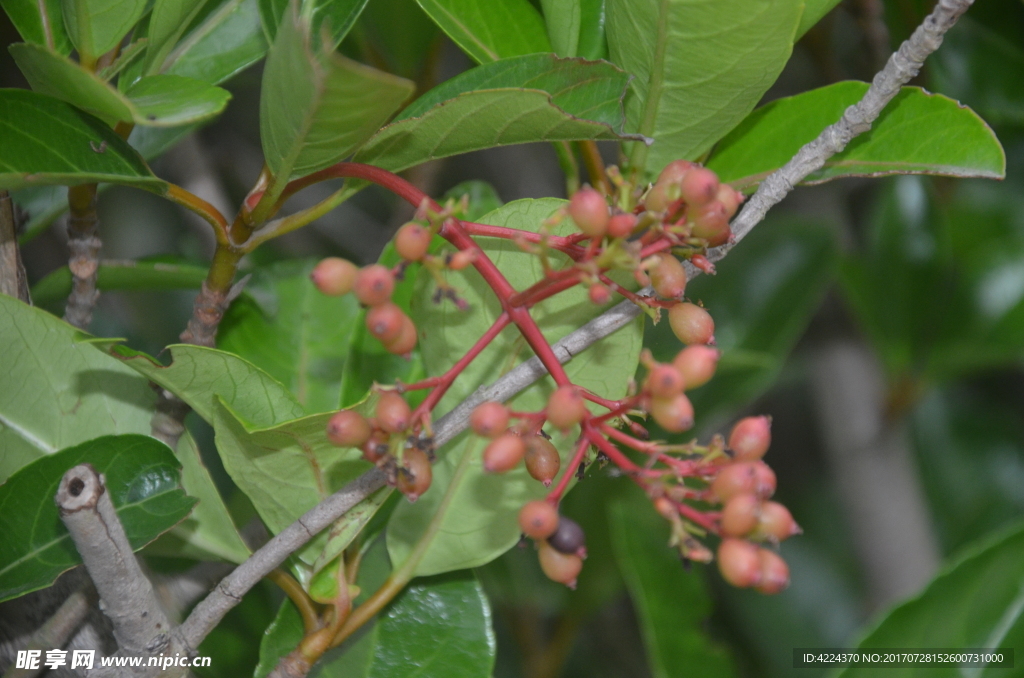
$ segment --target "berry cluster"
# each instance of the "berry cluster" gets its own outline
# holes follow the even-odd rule
[[[372,417],[347,409],[333,415],[326,433],[335,445],[360,448],[367,460],[387,470],[392,483],[413,500],[429,489],[433,456],[432,410],[459,375],[506,326],[514,324],[557,384],[542,411],[516,412],[497,402],[484,402],[470,415],[471,430],[487,441],[482,455],[485,472],[504,473],[524,463],[531,477],[551,488],[546,499],[528,502],[518,516],[523,534],[535,540],[542,569],[553,580],[573,586],[586,555],[583,531],[577,523],[559,514],[558,505],[572,478],[584,478],[584,469],[594,462],[611,463],[645,490],[659,513],[672,524],[672,542],[684,559],[709,562],[714,555],[700,540],[710,534],[723,538],[718,549],[719,568],[728,582],[773,594],[788,584],[788,568],[771,547],[800,530],[786,508],[769,500],[775,488],[775,475],[761,459],[770,445],[770,419],[755,416],[738,422],[727,441],[716,435],[709,444],[671,444],[653,440],[643,421],[648,417],[664,431],[675,435],[693,428],[695,410],[685,392],[706,384],[715,373],[720,352],[714,348],[714,321],[704,307],[685,299],[687,275],[682,260],[713,274],[706,250],[730,239],[729,223],[743,197],[707,169],[685,160],[669,164],[652,186],[637,185],[609,168],[613,196],[585,187],[536,232],[472,223],[459,218],[465,207],[453,203],[442,208],[398,176],[370,166],[342,163],[334,174],[372,181],[394,191],[417,207],[416,219],[398,230],[394,247],[403,260],[393,271],[377,264],[360,269],[339,259],[325,259],[312,273],[317,287],[331,295],[353,291],[366,308],[367,329],[395,354],[407,354],[416,344],[416,327],[390,299],[396,281],[414,261],[433,273],[438,286],[434,301],[466,305],[438,272],[473,265],[501,303],[503,312],[467,353],[443,374],[390,388],[378,386]],[[685,346],[670,363],[657,363],[647,351],[640,357],[647,376],[620,400],[609,400],[572,383],[530,313],[533,306],[579,284],[585,287],[592,302],[604,305],[616,293],[645,309],[656,322],[664,310],[674,333]],[[540,259],[545,275],[526,290],[515,290],[475,241],[476,236],[506,238]],[[545,428],[579,434],[566,464],[550,440]],[[626,271],[654,293],[634,292],[609,278],[611,271]],[[453,255],[430,254],[435,234],[457,248]],[[402,394],[426,389],[427,397],[413,410]],[[552,250],[569,256],[567,265],[552,267]],[[576,228],[569,235],[555,235],[554,229],[565,222]]]

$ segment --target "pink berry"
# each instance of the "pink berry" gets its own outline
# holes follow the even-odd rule
[[[686,160],[677,160],[668,164],[659,175],[657,182],[665,184],[672,183],[681,183],[683,177],[695,167],[694,163]]]
[[[448,268],[456,271],[465,269],[473,263],[476,259],[476,252],[473,250],[465,250],[454,253],[448,261]]]
[[[679,352],[673,361],[673,365],[682,374],[687,390],[697,388],[707,383],[714,375],[720,355],[719,350],[703,345],[693,345],[685,348]]]
[[[662,297],[669,299],[681,299],[685,290],[687,279],[685,270],[680,262],[670,254],[657,254],[657,263],[648,271],[655,291]]]
[[[734,463],[726,466],[720,470],[711,485],[711,494],[719,501],[724,502],[741,493],[752,493],[762,499],[767,499],[774,493],[776,486],[776,478],[774,473],[763,461]]]
[[[573,590],[576,585],[576,581],[583,565],[581,558],[573,554],[567,554],[560,552],[544,541],[540,545],[538,555],[541,568],[545,575],[553,581],[564,584]]]
[[[758,552],[759,568],[759,581],[755,585],[758,591],[767,594],[776,594],[787,588],[790,582],[790,574],[788,566],[778,554],[768,549],[760,548]]]
[[[580,230],[585,234],[593,238],[602,238],[607,231],[609,219],[609,208],[604,196],[599,192],[591,188],[583,188],[575,193],[571,198],[568,208],[569,214]]]
[[[698,206],[704,205],[714,200],[717,195],[719,187],[719,179],[713,171],[702,167],[695,167],[686,172],[680,181],[682,199],[689,205]]]
[[[429,229],[415,222],[409,222],[402,226],[396,234],[394,242],[397,253],[404,259],[411,261],[421,261],[427,253],[432,239],[432,234]]]
[[[368,306],[373,306],[381,304],[390,300],[395,284],[394,278],[389,269],[378,264],[361,268],[356,276],[354,288],[356,296],[361,303]]]
[[[403,463],[397,474],[397,487],[407,498],[410,502],[414,502],[428,490],[432,482],[432,468],[428,457],[423,451],[416,448],[407,448],[403,454]]]
[[[329,420],[326,431],[328,438],[332,444],[343,447],[360,447],[368,441],[372,432],[370,425],[362,415],[352,410],[342,410],[333,415]]]
[[[714,321],[706,310],[692,303],[685,302],[673,305],[669,310],[669,320],[672,331],[682,343],[689,345],[702,345],[712,343],[714,339]]]
[[[352,290],[359,270],[355,265],[346,260],[335,257],[331,257],[321,260],[310,274],[311,279],[316,287],[323,293],[332,296],[340,296],[346,294]]]
[[[744,198],[743,194],[727,184],[721,184],[715,199],[725,207],[728,218],[733,217],[738,210],[739,205],[743,202]]]
[[[390,302],[386,302],[370,308],[366,316],[366,326],[370,334],[385,344],[394,343],[400,336],[406,316],[398,306]]]
[[[723,539],[718,549],[718,565],[723,578],[729,583],[736,587],[745,588],[759,584],[762,577],[762,570],[758,547],[744,540],[735,538]]]
[[[596,283],[591,285],[588,291],[588,296],[591,302],[597,305],[602,305],[608,303],[611,298],[611,293],[607,286],[600,283]]]
[[[407,356],[415,347],[417,343],[417,332],[414,322],[407,316],[403,314],[401,331],[396,339],[389,343],[385,343],[385,348],[392,354],[403,356]]]
[[[652,397],[664,399],[674,397],[682,392],[685,386],[685,382],[681,373],[677,368],[670,364],[658,364],[651,368],[645,383],[647,389]]]
[[[762,506],[756,533],[758,537],[778,543],[790,537],[801,533],[802,531],[787,508],[781,504],[771,501],[765,501]]]
[[[404,431],[410,426],[411,409],[405,399],[395,391],[386,391],[381,394],[376,406],[375,413],[377,424],[384,432],[395,433]]]
[[[545,500],[534,500],[524,505],[518,515],[520,530],[528,537],[539,540],[545,539],[555,532],[558,526],[559,516],[557,509],[549,502]]]
[[[489,473],[504,473],[513,469],[521,462],[526,451],[526,445],[520,437],[513,433],[504,433],[490,442],[485,449],[483,455],[483,469]]]
[[[489,401],[481,404],[475,408],[470,417],[470,425],[474,432],[481,436],[493,438],[505,432],[509,423],[509,413],[507,408],[499,402]]]
[[[608,224],[607,233],[608,237],[613,238],[625,238],[631,235],[637,223],[637,217],[632,214],[618,214],[611,217]]]
[[[550,397],[545,412],[548,420],[552,425],[561,430],[566,430],[584,420],[589,414],[584,400],[576,388],[567,384],[556,389]]]
[[[695,237],[707,240],[709,246],[715,247],[728,243],[731,233],[726,206],[716,200],[701,206],[688,209],[686,214],[688,221],[691,225],[691,233]]]
[[[681,393],[671,398],[654,398],[651,407],[651,414],[660,427],[671,433],[677,433],[687,430],[693,426],[694,412],[692,404],[684,394]]]
[[[766,416],[757,416],[742,419],[733,427],[728,440],[729,448],[734,452],[734,458],[738,461],[754,461],[762,458],[769,448],[771,441],[771,418]]]
[[[754,530],[758,525],[762,502],[757,496],[751,493],[742,493],[731,498],[724,505],[721,517],[721,532],[722,536],[737,537],[746,536]]]
[[[541,482],[546,486],[550,486],[560,467],[560,458],[557,450],[551,442],[539,435],[529,437],[526,441],[525,463],[528,473],[535,479]]]

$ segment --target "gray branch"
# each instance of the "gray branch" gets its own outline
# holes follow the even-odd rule
[[[26,273],[20,255],[18,244],[18,226],[14,203],[7,191],[0,191],[0,293],[19,299],[26,303],[31,303]]]

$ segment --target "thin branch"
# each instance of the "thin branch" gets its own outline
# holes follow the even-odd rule
[[[96,183],[69,187],[68,200],[70,210],[68,225],[69,268],[73,277],[72,291],[68,299],[64,316],[65,320],[79,329],[88,330],[99,295],[96,285],[100,250],[103,244],[96,234],[98,223],[96,200]]]
[[[33,650],[44,651],[64,647],[83,624],[96,601],[96,592],[90,581],[85,581],[82,586],[72,592],[46,622],[33,633],[18,650]],[[10,668],[3,674],[3,678],[34,678],[47,668],[41,665],[38,669],[28,669]]]
[[[17,234],[17,222],[13,200],[7,191],[0,191],[0,293],[19,299],[26,303],[31,303],[26,273],[20,255]]]

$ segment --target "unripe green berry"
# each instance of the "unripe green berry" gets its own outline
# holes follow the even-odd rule
[[[738,461],[754,461],[762,458],[770,447],[771,439],[771,418],[766,416],[756,416],[743,418],[733,427],[728,440],[728,446],[732,450],[734,459]]]
[[[742,537],[748,535],[757,527],[762,503],[758,497],[751,493],[741,493],[728,500],[723,507],[720,526],[722,536],[731,537]]]
[[[553,581],[564,584],[570,588],[575,590],[577,578],[583,566],[582,559],[575,555],[561,553],[546,542],[542,542],[539,547],[538,555],[541,568],[547,577]]]
[[[683,343],[689,345],[702,345],[712,343],[714,339],[714,321],[708,312],[699,306],[688,302],[682,302],[675,305],[668,311],[670,326],[677,338]]]
[[[680,393],[672,398],[652,398],[651,414],[660,427],[671,433],[678,433],[687,430],[693,426],[694,412],[692,404],[684,394]]]
[[[311,273],[310,277],[314,284],[322,293],[332,296],[340,296],[346,294],[352,290],[359,270],[352,262],[336,257],[332,257],[321,260]]]
[[[525,535],[536,540],[545,539],[555,532],[558,526],[559,516],[557,509],[549,502],[545,500],[533,500],[523,506],[519,513],[518,519],[521,530]]]
[[[716,198],[719,188],[719,180],[716,174],[711,170],[698,166],[690,169],[680,180],[681,194],[683,199],[688,205],[697,206],[705,205]]]
[[[735,538],[725,538],[719,546],[717,556],[719,570],[726,581],[736,587],[745,588],[759,584],[762,578],[761,563],[758,547],[744,540]]]
[[[758,550],[759,564],[759,581],[755,586],[759,592],[770,595],[778,593],[786,589],[790,582],[790,574],[788,566],[780,556],[769,549],[762,548]]]
[[[551,442],[539,435],[529,437],[526,441],[525,464],[530,476],[541,482],[546,486],[550,486],[553,479],[558,473],[560,466],[560,458],[557,450]]]
[[[566,384],[556,389],[550,397],[545,411],[548,421],[555,427],[561,430],[566,430],[584,420],[589,414],[583,398],[575,387]]]
[[[509,411],[503,404],[493,401],[487,401],[476,407],[470,416],[470,426],[477,435],[492,438],[504,433],[509,423]]]
[[[386,391],[381,394],[375,409],[375,416],[378,427],[390,433],[395,433],[404,431],[410,426],[411,408],[403,397],[394,391]]]
[[[432,237],[431,231],[419,223],[409,222],[402,226],[397,232],[394,240],[396,252],[404,259],[411,261],[421,261],[428,252]]]
[[[593,238],[602,238],[606,233],[609,220],[609,207],[603,195],[599,192],[591,188],[584,188],[573,194],[568,207],[568,213],[580,230],[585,234]]]
[[[483,455],[483,469],[489,473],[504,473],[513,469],[521,462],[527,448],[521,437],[513,433],[504,433],[490,442],[485,449]]]
[[[664,399],[672,398],[682,393],[685,386],[685,382],[680,371],[670,364],[657,364],[652,367],[645,381],[645,386],[653,398]]]
[[[687,390],[695,389],[707,383],[714,375],[720,355],[718,350],[707,346],[699,345],[693,345],[682,349],[673,360],[673,364],[683,376]]]
[[[670,254],[662,253],[657,256],[657,262],[649,271],[650,278],[655,291],[661,296],[668,299],[681,299],[685,290],[687,279],[685,270],[680,262]]]
[[[385,303],[390,299],[394,289],[394,278],[389,269],[379,264],[375,264],[360,269],[356,277],[354,288],[357,299],[364,305],[373,306]]]
[[[393,343],[399,338],[406,317],[403,311],[396,305],[389,301],[379,305],[371,307],[368,311],[365,318],[366,326],[370,334],[385,344]]]
[[[369,440],[372,430],[367,420],[359,413],[352,410],[341,410],[333,415],[329,420],[326,430],[327,437],[332,444],[343,447],[360,447]]]
[[[397,487],[407,498],[410,502],[414,502],[428,490],[432,481],[432,470],[430,462],[425,452],[416,448],[407,448],[403,454],[403,463],[397,474]]]

